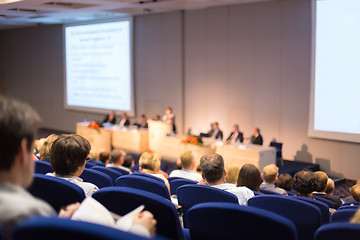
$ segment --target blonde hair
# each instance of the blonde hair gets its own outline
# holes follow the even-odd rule
[[[51,148],[54,142],[58,137],[58,135],[54,134],[50,134],[46,139],[43,145],[39,151],[40,153],[40,160],[44,159],[45,158],[50,158],[50,154]]]
[[[38,151],[39,153],[44,144],[46,140],[46,138],[42,138],[38,140],[35,140],[35,144],[36,148]]]
[[[160,155],[155,153],[145,152],[140,156],[139,162],[139,166],[144,169],[150,170],[155,172],[159,170],[160,169],[161,159]]]
[[[335,185],[333,180],[330,178],[328,178],[327,184],[325,192],[327,194],[331,194],[334,190]]]
[[[360,185],[357,185],[357,184],[353,186],[349,189],[351,194],[354,199],[354,200],[359,201],[360,201]]]
[[[190,168],[193,162],[194,157],[192,153],[192,151],[185,151],[181,156],[181,164],[182,168],[186,169]]]
[[[263,169],[263,178],[265,182],[270,183],[274,182],[276,179],[278,175],[278,172],[279,168],[275,166],[277,165],[272,164],[265,166]]]
[[[237,184],[238,179],[239,175],[240,168],[237,166],[233,164],[230,164],[225,167],[226,169],[226,181],[229,183]]]

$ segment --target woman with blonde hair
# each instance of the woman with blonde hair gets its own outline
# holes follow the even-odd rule
[[[169,191],[170,194],[170,186],[168,180],[161,174],[155,173],[158,172],[160,170],[161,158],[159,154],[155,153],[148,152],[144,152],[140,157],[139,162],[139,171],[142,173],[149,174],[157,177],[163,180]]]
[[[233,164],[230,164],[226,166],[226,181],[229,183],[237,184],[240,168],[237,166]]]

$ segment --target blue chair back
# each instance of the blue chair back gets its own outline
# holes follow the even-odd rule
[[[173,180],[185,179],[186,178],[176,177],[169,177],[168,180],[170,184]]]
[[[45,161],[37,160],[39,161],[35,161],[35,173],[41,174],[52,173],[53,171],[53,170],[50,163]]]
[[[182,206],[184,227],[188,227],[188,210],[195,205],[200,203],[213,202],[219,202],[238,203],[238,199],[234,194],[212,187],[200,185],[195,185],[191,184],[182,186],[177,189],[177,196],[179,205]]]
[[[155,176],[148,174],[138,172],[134,172],[136,173],[133,173],[133,175],[141,176],[146,178],[150,178],[161,182],[165,182],[163,180]]]
[[[335,211],[332,215],[332,222],[349,222],[351,219],[355,214],[358,210],[359,209],[354,208],[350,208],[348,209],[344,209]]]
[[[291,221],[281,216],[265,210],[247,206],[240,206],[239,204],[231,203],[201,203],[189,209],[188,215],[191,240],[201,240],[205,239],[209,240],[222,239],[244,239],[261,240],[268,239],[285,240],[293,240],[297,239],[296,227]]]
[[[360,206],[358,205],[344,205],[340,207],[339,206],[338,210],[349,209],[359,209]]]
[[[260,188],[260,192],[264,194],[280,195],[283,195],[281,194],[270,190],[262,189]]]
[[[4,240],[5,238],[2,230],[0,226],[0,240]]]
[[[298,235],[299,240],[305,240],[312,239],[313,235],[317,228],[321,226],[322,222],[322,217],[319,208],[312,204],[290,197],[274,195],[264,195],[262,196],[256,196],[248,200],[248,205],[254,207],[263,208],[261,209],[267,210],[280,215],[292,221],[295,225],[297,229]]]
[[[114,228],[87,222],[68,220],[70,219],[56,218],[47,218],[41,217],[39,218],[33,218],[22,223],[15,229],[13,239],[16,240],[35,239],[38,240],[46,240],[50,239],[55,240],[78,240],[82,239],[97,240],[116,240],[120,239],[133,240],[131,239],[138,240],[136,239],[142,240],[149,239],[126,232],[121,231]]]
[[[87,168],[91,168],[97,165],[96,164],[96,163],[88,161],[87,160],[85,167]]]
[[[359,202],[355,200],[348,200],[350,201],[346,201],[343,205],[343,206],[352,205],[360,205],[360,202]]]
[[[342,223],[331,223],[321,227],[315,232],[314,239],[317,240],[338,240],[357,239],[360,235],[360,224]]]
[[[86,182],[89,182],[94,184],[99,188],[113,186],[113,182],[110,176],[102,172],[96,170],[90,169],[85,168],[83,172],[80,177],[81,178]]]
[[[330,213],[328,205],[320,201],[305,197],[297,196],[295,198],[312,204],[318,207],[321,213],[322,217],[322,224],[326,224],[330,222]]]
[[[186,179],[182,178],[184,179],[175,179],[170,182],[170,189],[171,195],[176,195],[176,192],[179,187],[187,184],[197,184],[198,182],[192,180]]]
[[[139,175],[131,174],[130,175],[122,176],[118,178],[115,182],[115,186],[129,187],[138,189],[153,193],[163,197],[169,200],[170,200],[170,197],[168,189],[164,182],[160,179],[161,181]]]
[[[334,205],[334,203],[330,200],[323,198],[324,197],[313,196],[314,199],[318,200],[323,202],[329,206],[329,208],[335,208]]]
[[[134,209],[140,205],[145,205],[145,209],[152,213],[157,222],[157,234],[173,239],[183,239],[183,234],[177,211],[174,205],[168,200],[156,194],[150,193],[146,191],[125,187],[109,187],[97,191],[92,196],[101,203],[108,209],[116,214],[123,215]]]
[[[121,176],[123,175],[119,172],[109,168],[100,166],[96,166],[91,168],[92,170],[96,170],[104,173],[108,175],[109,175],[112,180],[113,183],[115,183],[116,179]]]
[[[41,174],[34,174],[34,179],[29,191],[32,195],[41,199],[47,202],[57,211],[59,211],[61,207],[66,206],[73,203],[80,202],[85,198],[85,194],[83,189],[75,184],[63,179],[58,178]]]
[[[122,175],[126,175],[131,174],[129,172],[123,169],[116,167],[109,167],[109,168],[118,172],[122,174]]]

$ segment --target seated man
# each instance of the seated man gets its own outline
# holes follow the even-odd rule
[[[208,132],[208,137],[219,140],[222,140],[223,138],[223,132],[219,129],[219,125],[218,122],[214,122],[212,125],[212,129]]]
[[[135,166],[135,164],[132,154],[126,154],[126,156],[124,158],[124,163],[121,165],[124,167],[129,169],[129,170]]]
[[[71,182],[81,187],[84,191],[86,196],[90,196],[99,189],[96,185],[88,182],[84,182],[80,177],[84,170],[86,163],[86,159],[89,153],[91,148],[90,143],[86,139],[79,135],[71,134],[66,134],[58,136],[58,138],[53,144],[51,151],[51,166],[55,173],[48,173],[47,175],[61,178]]]
[[[200,180],[201,182],[202,177],[200,174],[195,172],[194,170],[196,166],[196,164],[194,160],[194,157],[191,151],[185,151],[181,156],[181,163],[182,169],[180,170],[175,170],[170,173],[170,177],[179,177],[188,179],[199,182]]]
[[[200,161],[200,166],[202,173],[203,180],[198,183],[202,185],[207,185],[213,187],[229,192],[235,195],[238,199],[240,205],[247,205],[248,200],[255,195],[249,188],[243,186],[237,188],[235,184],[227,183],[226,180],[226,171],[224,165],[224,161],[221,155],[214,153],[203,155]]]
[[[316,192],[315,190],[312,195],[314,197],[321,197],[329,200],[333,202],[334,204],[335,209],[337,209],[343,204],[339,196],[331,195],[326,195],[325,191],[327,186],[328,178],[327,174],[325,172],[321,171],[318,171],[314,173],[318,176],[318,183],[319,187]]]
[[[327,195],[333,195],[335,186],[334,181],[330,178],[328,178],[327,186],[325,192]]]
[[[357,185],[352,186],[349,190],[351,194],[353,199],[351,199],[359,202],[360,202],[360,185],[356,184]]]
[[[132,173],[130,169],[122,166],[124,162],[124,159],[126,155],[126,152],[123,151],[118,149],[115,149],[111,151],[111,157],[110,159],[111,163],[109,163],[105,166],[108,167],[115,167],[120,168],[129,172],[130,173]]]
[[[34,149],[34,141],[37,129],[40,119],[33,109],[29,106],[15,100],[7,99],[0,97],[0,150],[1,154],[0,169],[0,226],[6,239],[11,239],[12,232],[15,226],[27,219],[36,216],[55,216],[56,212],[49,204],[39,199],[33,197],[30,193],[25,190],[30,186],[33,180],[34,168],[34,163],[32,156]],[[68,205],[65,211],[60,211],[59,216],[64,217],[70,217],[79,206],[78,204]]]
[[[258,128],[254,128],[253,133],[253,134],[250,140],[252,144],[259,145],[263,145],[263,139],[261,134],[260,133],[260,129]]]
[[[30,186],[33,180],[34,168],[34,162],[32,158],[32,154],[34,150],[34,140],[40,119],[33,109],[29,106],[20,102],[0,97],[0,150],[1,154],[0,169],[0,226],[6,239],[11,239],[13,230],[18,224],[27,219],[37,216],[51,217],[56,215],[55,210],[47,203],[39,199],[34,197],[25,190]],[[150,233],[154,233],[156,222],[150,212],[144,211],[134,217],[133,224],[129,231],[136,233],[139,225],[146,232],[149,237]],[[70,218],[79,207],[79,203],[75,203],[67,206],[65,210],[60,210],[59,217]]]
[[[262,177],[263,181],[260,186],[260,192],[262,188],[263,189],[271,191],[284,195],[288,195],[286,191],[286,190],[283,189],[278,187],[275,187],[275,184],[278,178],[278,170],[280,169],[273,164],[271,164],[266,166],[263,169]]]
[[[119,124],[120,127],[128,127],[130,124],[130,120],[129,122],[128,117],[126,113],[122,113],[121,117],[122,117]]]
[[[108,123],[115,124],[116,122],[116,116],[115,111],[111,111],[111,113],[107,115],[106,116],[103,121],[103,123]]]
[[[145,152],[140,156],[139,163],[139,171],[142,173],[149,174],[157,177],[163,180],[169,191],[169,195],[170,193],[170,186],[168,181],[164,175],[156,173],[157,172],[160,170],[161,160],[159,155],[155,153]]]
[[[236,123],[233,127],[233,133],[232,131],[230,135],[227,139],[227,143],[242,143],[243,141],[243,133],[239,131],[239,127]]]

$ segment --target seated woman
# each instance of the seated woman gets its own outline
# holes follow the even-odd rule
[[[90,143],[86,139],[81,136],[75,134],[59,135],[57,140],[53,144],[51,150],[51,166],[55,173],[48,173],[47,175],[61,178],[71,182],[81,187],[84,191],[86,196],[91,196],[94,192],[98,190],[97,186],[91,183],[85,182],[79,177],[85,169],[86,159],[89,153],[91,148]]]
[[[260,171],[255,165],[251,164],[244,164],[240,170],[237,182],[237,186],[239,187],[241,186],[245,186],[250,189],[259,193],[260,193],[261,176]]]
[[[170,194],[170,186],[168,180],[161,174],[157,174],[156,171],[157,173],[160,169],[161,160],[159,155],[155,153],[145,152],[140,156],[139,163],[139,171],[142,173],[149,174],[157,177],[163,180],[169,191]]]
[[[292,182],[292,189],[296,190],[298,192],[296,196],[300,196],[312,198],[312,194],[314,190],[315,191],[319,188],[318,177],[314,172],[307,170],[302,170],[294,175]]]

